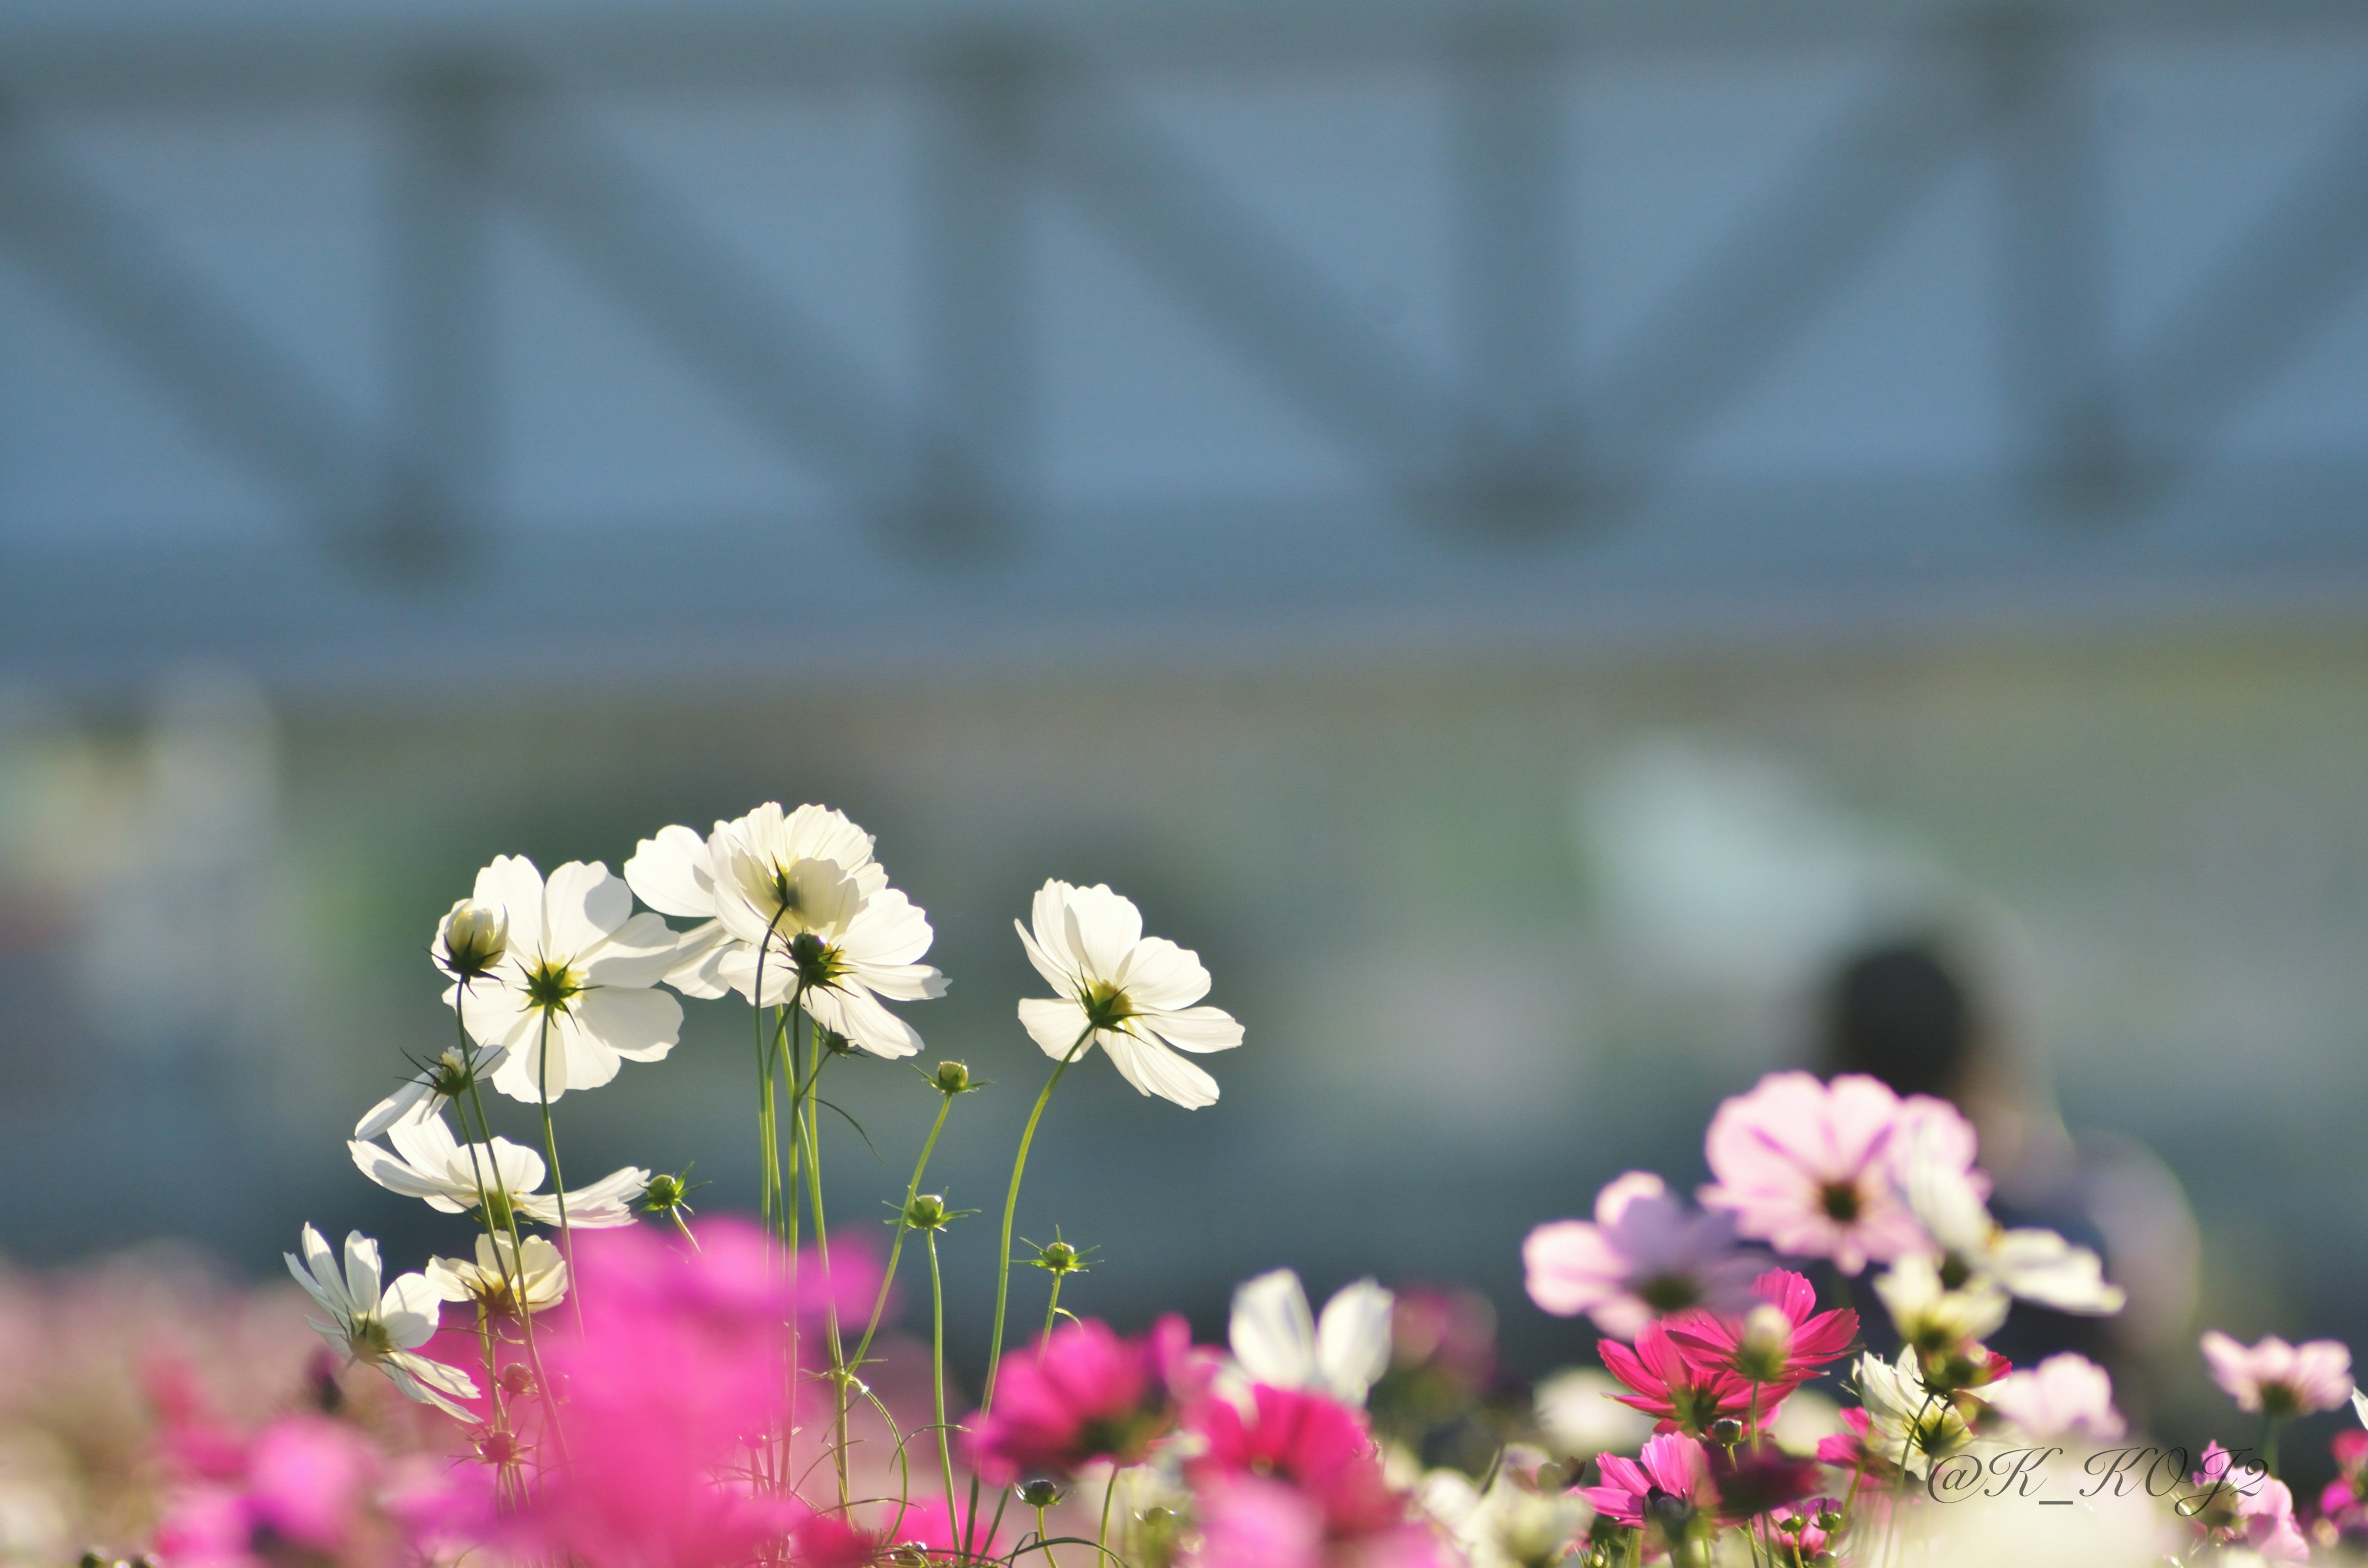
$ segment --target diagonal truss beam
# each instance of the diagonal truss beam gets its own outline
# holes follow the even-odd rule
[[[0,238],[24,267],[140,370],[204,437],[276,491],[339,547],[373,555],[404,557],[401,519],[387,517],[381,500],[390,465],[368,434],[338,413],[338,400],[231,304],[171,261],[170,247],[152,228],[50,151],[14,107],[0,100]]]

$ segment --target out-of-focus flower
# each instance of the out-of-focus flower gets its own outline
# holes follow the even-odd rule
[[[1944,1281],[1939,1262],[1930,1255],[1918,1253],[1902,1257],[1875,1280],[1875,1289],[1903,1342],[1930,1356],[1946,1355],[1980,1340],[2004,1324],[2010,1307],[2006,1292],[1985,1280],[1970,1280],[1953,1290]]]
[[[1598,1512],[1633,1528],[1651,1524],[1668,1541],[1681,1540],[1696,1520],[1715,1509],[1718,1500],[1707,1453],[1701,1442],[1679,1433],[1666,1433],[1647,1440],[1636,1460],[1607,1454],[1599,1460],[1603,1483],[1583,1493]]]
[[[2310,1558],[2309,1547],[2294,1521],[2291,1490],[2260,1469],[2239,1465],[2217,1441],[2208,1444],[2190,1482],[2198,1489],[2180,1499],[2176,1511],[2208,1541],[2247,1547],[2271,1561],[2301,1562]]]
[[[2122,1437],[2126,1430],[2124,1420],[2112,1404],[2111,1380],[2105,1369],[2078,1354],[2066,1352],[2047,1358],[2032,1369],[2014,1372],[1986,1388],[1981,1397],[2027,1437],[2043,1444],[2066,1439],[2108,1440]]]
[[[420,1198],[440,1212],[463,1213],[479,1208],[480,1177],[496,1225],[507,1223],[510,1214],[556,1227],[562,1221],[559,1195],[538,1191],[547,1171],[541,1154],[497,1136],[485,1144],[461,1144],[439,1116],[422,1120],[396,1122],[385,1131],[394,1153],[370,1142],[348,1142],[355,1164],[369,1179],[400,1195]],[[566,1191],[564,1215],[571,1229],[620,1228],[633,1222],[633,1204],[642,1197],[651,1176],[646,1169],[627,1166],[589,1186]]]
[[[1632,1170],[1612,1180],[1597,1196],[1592,1221],[1565,1220],[1533,1228],[1522,1246],[1528,1293],[1542,1309],[1564,1317],[1584,1312],[1606,1334],[1630,1340],[1651,1320],[1698,1307],[1719,1312],[1741,1312],[1749,1302],[1748,1284],[1762,1266],[1761,1257],[1736,1251],[1734,1216],[1721,1211],[1691,1212],[1657,1175]]]
[[[468,1090],[473,1079],[490,1078],[507,1058],[508,1051],[498,1047],[476,1051],[473,1062],[464,1059],[460,1050],[450,1048],[392,1094],[370,1108],[357,1124],[353,1137],[362,1141],[374,1139],[399,1122],[425,1121],[438,1117],[447,1105]]]
[[[2248,1347],[2224,1333],[2214,1329],[2203,1335],[2200,1345],[2214,1381],[2245,1411],[2281,1420],[2341,1407],[2354,1392],[2349,1349],[2340,1342],[2317,1339],[2296,1346],[2273,1335]]]
[[[527,1104],[607,1084],[623,1061],[654,1062],[665,1057],[677,1042],[681,1018],[680,1002],[654,987],[673,963],[677,938],[658,915],[632,913],[631,890],[600,863],[568,862],[553,870],[548,883],[529,858],[500,856],[476,875],[474,903],[500,911],[508,929],[504,958],[486,980],[448,987],[445,1000],[459,1008],[472,1039],[509,1051],[490,1080],[498,1090]]]
[[[473,1301],[484,1316],[511,1321],[519,1320],[518,1301],[522,1297],[528,1312],[538,1312],[558,1303],[567,1292],[567,1264],[556,1246],[542,1236],[527,1236],[519,1247],[507,1235],[478,1234],[472,1260],[431,1257],[425,1272],[441,1300],[452,1302]]]
[[[1806,1278],[1795,1272],[1773,1268],[1759,1276],[1750,1286],[1750,1309],[1739,1317],[1715,1316],[1702,1311],[1671,1320],[1663,1326],[1683,1353],[1700,1364],[1730,1371],[1750,1382],[1796,1384],[1816,1376],[1822,1367],[1847,1353],[1859,1331],[1857,1313],[1847,1308],[1816,1312],[1815,1290]]]
[[[1359,1279],[1338,1291],[1326,1302],[1319,1321],[1312,1313],[1304,1289],[1295,1271],[1280,1269],[1255,1278],[1236,1288],[1232,1305],[1228,1336],[1235,1358],[1250,1381],[1280,1387],[1315,1389],[1347,1404],[1362,1406],[1371,1389],[1389,1368],[1393,1349],[1392,1326],[1394,1296],[1372,1278]]]
[[[1820,1497],[1795,1506],[1788,1505],[1776,1507],[1770,1513],[1769,1525],[1779,1546],[1774,1555],[1780,1564],[1789,1556],[1801,1562],[1815,1560],[1831,1545],[1832,1532],[1818,1521],[1822,1519],[1833,1520],[1842,1512],[1838,1499]]]
[[[757,1489],[748,1480],[746,1444],[788,1429],[790,1371],[782,1358],[780,1324],[799,1309],[798,1292],[780,1271],[766,1267],[762,1234],[739,1221],[710,1221],[703,1252],[677,1252],[649,1230],[614,1231],[578,1239],[579,1264],[600,1287],[583,1294],[584,1329],[571,1335],[559,1319],[541,1340],[545,1364],[566,1389],[567,1463],[546,1471],[533,1499],[516,1516],[510,1533],[518,1548],[607,1568],[726,1568],[747,1562],[812,1513],[796,1500]]]
[[[1767,1382],[1757,1386],[1731,1370],[1691,1359],[1663,1323],[1651,1323],[1640,1332],[1633,1347],[1609,1338],[1599,1342],[1598,1352],[1611,1373],[1634,1392],[1620,1397],[1620,1402],[1656,1416],[1660,1432],[1680,1431],[1696,1437],[1705,1434],[1715,1421],[1728,1416],[1765,1426],[1773,1421],[1791,1385]]]
[[[1202,1542],[1191,1560],[1209,1568],[1252,1564],[1279,1568],[1449,1568],[1450,1560],[1439,1534],[1414,1517],[1413,1498],[1390,1486],[1364,1422],[1356,1411],[1316,1392],[1257,1385],[1247,1410],[1225,1400],[1202,1401],[1190,1417],[1201,1451],[1187,1464],[1200,1505]]]
[[[370,1524],[371,1495],[380,1468],[379,1457],[356,1427],[313,1415],[295,1415],[274,1422],[246,1444],[237,1474],[183,1490],[158,1528],[154,1541],[159,1557],[177,1568],[253,1568],[287,1560],[290,1551],[334,1562],[359,1545]]]
[[[1947,1103],[1920,1095],[1903,1101],[1884,1084],[1863,1074],[1843,1074],[1827,1085],[1804,1072],[1770,1074],[1747,1094],[1723,1101],[1706,1134],[1706,1155],[1715,1181],[1700,1190],[1704,1206],[1732,1212],[1741,1234],[1768,1241],[1784,1254],[1831,1258],[1843,1273],[1856,1275],[1870,1261],[1890,1261],[1929,1245],[1921,1227],[1897,1194],[1894,1176],[1903,1146],[1911,1133],[1930,1127],[1935,1148],[1953,1151],[1962,1169],[1971,1170],[1976,1140],[1970,1125]]]
[[[947,982],[939,970],[921,962],[934,937],[924,912],[889,884],[885,870],[872,858],[873,838],[836,810],[809,803],[786,813],[778,802],[768,802],[731,823],[719,823],[704,842],[688,827],[671,826],[639,846],[624,873],[636,892],[655,909],[703,922],[685,935],[666,981],[689,994],[712,997],[734,989],[758,1006],[780,1006],[797,996],[819,1026],[872,1054],[894,1059],[916,1053],[921,1037],[881,1002],[922,1000],[943,995]]]
[[[1817,1440],[1814,1455],[1820,1463],[1848,1472],[1864,1471],[1870,1484],[1888,1484],[1899,1475],[1897,1465],[1869,1444],[1873,1426],[1865,1408],[1848,1408],[1839,1412],[1842,1428]]]
[[[1936,1119],[1918,1123],[1905,1144],[1898,1186],[1911,1210],[1941,1254],[1943,1278],[1962,1275],[1969,1283],[1987,1285],[2009,1295],[2062,1312],[2099,1316],[2118,1312],[2126,1302],[2125,1292],[2103,1280],[2101,1261],[2092,1250],[2076,1246],[2054,1232],[2039,1228],[2002,1229],[1988,1212],[1982,1191],[1967,1169],[1955,1131]]]
[[[1019,1019],[1044,1053],[1057,1061],[1068,1061],[1084,1044],[1099,1044],[1123,1077],[1145,1096],[1156,1095],[1189,1109],[1214,1103],[1220,1094],[1215,1079],[1175,1052],[1214,1052],[1241,1045],[1243,1027],[1222,1009],[1196,1003],[1210,990],[1211,978],[1195,953],[1162,937],[1145,937],[1138,907],[1103,884],[1082,888],[1051,880],[1034,895],[1030,927],[1015,922],[1031,964],[1060,994],[1054,999],[1023,999],[1019,1005]]]
[[[915,1499],[899,1507],[889,1508],[882,1537],[891,1550],[884,1562],[893,1564],[899,1561],[894,1552],[901,1548],[913,1548],[933,1560],[975,1562],[1002,1556],[1010,1543],[1000,1532],[990,1536],[994,1509],[982,1509],[974,1519],[968,1520],[969,1541],[966,1548],[962,1540],[962,1521],[957,1519],[941,1498]]]
[[[2340,1473],[2323,1489],[2319,1501],[2320,1513],[2345,1540],[2356,1546],[2368,1537],[2368,1431],[2347,1430],[2337,1433],[2329,1445]]]
[[[403,1274],[381,1290],[381,1268],[377,1243],[356,1231],[347,1237],[343,1271],[322,1235],[308,1222],[302,1232],[302,1256],[283,1255],[290,1273],[332,1321],[313,1320],[312,1325],[332,1347],[349,1358],[380,1368],[407,1395],[465,1420],[472,1416],[454,1398],[474,1398],[478,1392],[468,1373],[418,1353],[437,1331],[439,1312],[437,1292],[422,1273]]]
[[[1189,1327],[1180,1316],[1163,1316],[1143,1338],[1124,1339],[1098,1319],[1061,1324],[1039,1349],[1004,1362],[994,1407],[969,1437],[972,1460],[982,1475],[997,1485],[1041,1477],[1065,1479],[1087,1463],[1102,1459],[1123,1464],[1138,1461],[1175,1424],[1190,1350]]]
[[[1485,1491],[1458,1471],[1435,1470],[1425,1474],[1418,1494],[1424,1509],[1451,1533],[1471,1568],[1547,1568],[1562,1560],[1588,1526],[1594,1511],[1582,1494],[1565,1490],[1558,1470],[1543,1452],[1514,1444],[1505,1450]],[[1539,1483],[1542,1466],[1553,1479],[1546,1484]]]
[[[1619,1401],[1625,1387],[1607,1372],[1591,1367],[1562,1370],[1540,1381],[1533,1393],[1533,1415],[1540,1432],[1562,1457],[1579,1460],[1611,1450],[1634,1448],[1654,1430],[1652,1417]]]
[[[1929,1387],[1919,1373],[1915,1347],[1904,1346],[1896,1363],[1887,1363],[1873,1354],[1863,1355],[1856,1365],[1855,1375],[1868,1424],[1860,1435],[1863,1444],[1884,1461],[1920,1480],[1929,1474],[1932,1463],[1972,1449],[1976,1442],[1957,1405],[1946,1392]]]

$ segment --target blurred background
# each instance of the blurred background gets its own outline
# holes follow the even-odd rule
[[[411,1267],[460,1224],[366,1184],[343,1145],[358,1113],[450,1035],[425,945],[491,855],[621,862],[656,828],[814,800],[849,812],[934,924],[952,994],[908,1014],[996,1088],[960,1102],[937,1170],[957,1205],[993,1210],[1043,1062],[1011,1018],[1036,983],[1008,927],[1045,876],[1112,883],[1206,960],[1249,1043],[1213,1062],[1224,1098],[1190,1115],[1081,1071],[1051,1109],[1019,1229],[1103,1247],[1064,1301],[1132,1324],[1174,1304],[1215,1335],[1233,1281],[1288,1262],[1322,1292],[1357,1275],[1474,1283],[1495,1301],[1508,1376],[1587,1358],[1588,1332],[1526,1303],[1518,1245],[1632,1165],[1697,1182],[1707,1114],[1769,1068],[1827,1061],[1836,974],[1871,946],[1905,944],[1946,971],[2032,1203],[2104,1245],[2149,1305],[2120,1346],[2131,1398],[2175,1427],[2226,1419],[2192,1353],[2196,1329],[2368,1338],[2368,17],[2331,0],[2031,4],[932,3],[16,0],[0,14],[0,1251],[40,1265],[175,1236],[261,1277],[305,1221],[375,1232]],[[672,1058],[560,1108],[570,1176],[696,1160],[703,1209],[754,1204],[746,1013],[702,1003]],[[842,1066],[827,1159],[841,1232],[870,1231],[934,1108],[905,1067]],[[984,1300],[992,1216],[949,1251],[962,1300]],[[954,1323],[974,1363],[985,1307]]]

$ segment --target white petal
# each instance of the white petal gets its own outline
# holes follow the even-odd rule
[[[1243,1041],[1243,1027],[1227,1013],[1215,1007],[1203,1006],[1177,1012],[1154,1012],[1142,1020],[1144,1025],[1178,1049],[1197,1052],[1208,1052],[1237,1048]]]
[[[890,1061],[915,1055],[922,1047],[922,1039],[911,1025],[888,1010],[864,990],[845,984],[837,989],[811,994],[807,1003],[822,1026],[842,1035],[869,1053]]]
[[[282,1254],[291,1274],[308,1293],[325,1311],[337,1317],[350,1316],[351,1309],[345,1296],[343,1278],[338,1271],[334,1255],[319,1232],[308,1222],[301,1233],[302,1261],[296,1255]]]
[[[850,957],[881,964],[916,963],[928,950],[934,936],[925,913],[893,887],[865,900],[847,927],[841,944]]]
[[[585,953],[622,926],[632,913],[631,890],[600,862],[570,862],[554,869],[545,889],[545,921],[550,941],[545,955],[556,958],[573,958]]]
[[[466,1202],[461,1201],[442,1172],[428,1173],[421,1171],[371,1142],[351,1142],[348,1149],[357,1166],[370,1180],[397,1194],[424,1199],[442,1212],[462,1212],[474,1202],[474,1192],[468,1193]]]
[[[632,1060],[647,1062],[663,1059],[677,1041],[683,1015],[679,1001],[670,994],[652,989],[610,989],[604,987],[587,991],[573,1000],[573,1017],[577,1025],[609,1050]]]
[[[1162,937],[1146,937],[1130,951],[1121,973],[1111,977],[1139,1011],[1168,1011],[1188,1007],[1208,993],[1212,980],[1195,954]]]
[[[625,921],[604,941],[583,955],[582,971],[587,983],[604,987],[644,987],[655,984],[678,960],[679,937],[657,914],[643,912]]]
[[[1098,1036],[1121,1074],[1142,1093],[1165,1098],[1185,1108],[1198,1108],[1214,1103],[1220,1095],[1217,1084],[1212,1075],[1159,1044],[1104,1031]]]
[[[393,1347],[403,1350],[416,1349],[433,1336],[439,1324],[440,1307],[438,1291],[422,1273],[404,1273],[390,1283],[377,1308]]]
[[[1071,1000],[1023,999],[1018,1005],[1018,1016],[1024,1028],[1046,1055],[1056,1061],[1065,1060],[1076,1047],[1087,1027],[1087,1015],[1078,1004]]]
[[[544,951],[544,881],[538,869],[526,857],[500,856],[477,873],[472,891],[473,902],[500,908],[508,925],[513,952],[521,944],[533,952]]]
[[[945,976],[933,967],[925,964],[879,965],[858,960],[849,965],[849,974],[866,989],[885,999],[905,1001],[933,999],[944,995],[949,983]]]
[[[450,1395],[475,1395],[475,1384],[465,1373],[414,1353],[397,1352],[380,1363],[383,1370],[406,1396],[417,1402],[429,1404],[466,1422],[476,1419],[472,1412],[454,1403]]]
[[[349,1233],[345,1244],[345,1280],[347,1298],[359,1310],[368,1312],[379,1301],[381,1268],[377,1242],[356,1230]]]
[[[715,999],[726,994],[730,987],[718,972],[718,963],[735,940],[719,921],[711,920],[680,935],[673,963],[663,977],[664,982],[684,994],[703,999]]]
[[[1259,1276],[1239,1286],[1234,1295],[1229,1324],[1229,1342],[1235,1358],[1253,1381],[1288,1389],[1304,1388],[1315,1380],[1318,1370],[1315,1324],[1303,1285],[1295,1273],[1286,1267]]]
[[[1081,968],[1078,956],[1067,942],[1067,901],[1078,891],[1070,884],[1050,879],[1032,897],[1030,926],[1021,928],[1022,941],[1028,945],[1030,957],[1048,982],[1064,992],[1074,984]]]
[[[655,838],[641,840],[634,854],[621,869],[630,889],[647,905],[666,915],[711,921],[716,910],[705,840],[691,828],[677,824],[661,829]]]
[[[423,1078],[415,1077],[370,1108],[357,1123],[353,1135],[355,1139],[366,1141],[376,1137],[399,1120],[417,1119],[422,1107],[432,1098],[432,1086]]]
[[[2075,1246],[2055,1232],[2034,1228],[2011,1230],[1998,1238],[1984,1261],[2001,1285],[2017,1297],[2060,1311],[2089,1315],[2108,1315],[2119,1312],[2126,1301],[2125,1292],[2103,1280],[2100,1258],[2091,1250]]]
[[[1134,946],[1142,937],[1141,913],[1132,902],[1102,884],[1073,892],[1065,903],[1065,936],[1084,971],[1093,978],[1114,979],[1122,970]]]
[[[1394,1294],[1368,1277],[1344,1288],[1326,1303],[1316,1331],[1316,1361],[1326,1386],[1335,1397],[1361,1406],[1370,1389],[1389,1369],[1393,1352]]]

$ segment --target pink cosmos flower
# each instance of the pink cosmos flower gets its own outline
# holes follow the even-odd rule
[[[1528,1292],[1541,1309],[1563,1317],[1586,1312],[1602,1333],[1629,1340],[1655,1318],[1698,1307],[1720,1312],[1741,1312],[1748,1303],[1748,1284],[1759,1266],[1757,1258],[1736,1251],[1734,1218],[1723,1212],[1691,1212],[1656,1174],[1631,1171],[1616,1178],[1597,1195],[1593,1221],[1562,1220],[1535,1227],[1522,1246]]]
[[[1634,1392],[1617,1397],[1619,1402],[1658,1417],[1658,1431],[1703,1435],[1714,1421],[1726,1416],[1750,1421],[1755,1402],[1754,1384],[1729,1369],[1698,1363],[1689,1358],[1664,1324],[1651,1322],[1638,1334],[1634,1348],[1609,1338],[1600,1342],[1597,1349],[1607,1369]],[[1771,1423],[1790,1391],[1790,1384],[1764,1383],[1757,1388],[1757,1421],[1762,1427]]]
[[[1845,1074],[1827,1085],[1802,1071],[1770,1074],[1746,1095],[1727,1098],[1714,1116],[1706,1137],[1706,1157],[1716,1180],[1699,1192],[1704,1206],[1731,1212],[1741,1234],[1769,1241],[1782,1253],[1832,1258],[1843,1273],[1856,1275],[1870,1260],[1889,1261],[1931,1244],[1897,1191],[1894,1176],[1911,1129],[1925,1128],[1926,1144],[1971,1175],[1976,1140],[1973,1129],[1952,1107],[1927,1096],[1901,1099],[1878,1079]]]
[[[2292,1496],[2286,1485],[2256,1468],[2239,1466],[2217,1441],[2206,1445],[2199,1471],[2190,1478],[2198,1490],[2179,1500],[2178,1510],[2207,1540],[2248,1545],[2264,1557],[2278,1561],[2306,1562],[2310,1551],[2294,1518]]]
[[[1841,1308],[1816,1313],[1815,1290],[1804,1275],[1773,1268],[1757,1277],[1749,1290],[1750,1311],[1742,1317],[1721,1317],[1699,1311],[1666,1324],[1667,1334],[1690,1361],[1703,1369],[1727,1371],[1749,1382],[1797,1384],[1816,1376],[1822,1367],[1847,1353],[1857,1337],[1860,1323],[1854,1311]]]
[[[1778,1562],[1789,1556],[1804,1562],[1815,1559],[1831,1545],[1830,1534],[1815,1522],[1820,1513],[1840,1514],[1842,1510],[1839,1500],[1822,1496],[1793,1506],[1781,1506],[1770,1512],[1769,1524],[1778,1544]]]
[[[2274,1335],[2248,1347],[2215,1329],[2202,1335],[2201,1346],[2215,1382],[2236,1401],[2241,1410],[2280,1419],[2340,1408],[2349,1400],[2353,1388],[2348,1347],[2333,1340],[2317,1340],[2295,1346]]]
[[[2323,1490],[2318,1504],[2321,1515],[2335,1526],[2347,1543],[2358,1547],[2368,1535],[2368,1431],[2351,1429],[2339,1432],[2331,1441],[2331,1450],[2340,1472]]]
[[[1172,1313],[1158,1320],[1146,1336],[1125,1340],[1099,1320],[1083,1320],[1057,1327],[1044,1346],[1004,1362],[995,1405],[968,1438],[972,1460],[983,1477],[998,1485],[1041,1477],[1060,1479],[1098,1459],[1122,1464],[1137,1461],[1176,1422],[1182,1388],[1192,1377],[1189,1325]]]
[[[1714,1510],[1718,1499],[1704,1446],[1691,1437],[1670,1433],[1646,1439],[1636,1460],[1608,1454],[1599,1458],[1603,1483],[1585,1490],[1583,1494],[1598,1511],[1628,1527],[1642,1527],[1648,1516],[1668,1534],[1679,1534],[1692,1516]]]
[[[527,1550],[604,1568],[727,1568],[750,1562],[761,1546],[799,1526],[803,1506],[747,1482],[749,1447],[789,1425],[780,1324],[798,1314],[814,1268],[802,1268],[797,1288],[767,1264],[760,1233],[742,1222],[714,1220],[702,1226],[701,1252],[679,1251],[654,1231],[624,1230],[586,1234],[577,1242],[586,1319],[581,1335],[565,1335],[555,1322],[542,1338],[542,1357],[553,1380],[565,1388],[566,1464],[546,1468],[533,1503],[515,1518],[512,1532]]]
[[[369,1528],[379,1456],[355,1426],[315,1415],[297,1415],[270,1424],[247,1444],[241,1475],[192,1488],[179,1497],[155,1534],[157,1552],[179,1568],[256,1568],[291,1551],[332,1558],[350,1549]]]
[[[1411,1497],[1390,1487],[1361,1414],[1315,1392],[1259,1384],[1251,1389],[1248,1411],[1219,1398],[1196,1403],[1190,1419],[1202,1449],[1188,1465],[1201,1511],[1202,1541],[1191,1561],[1204,1568],[1452,1568],[1443,1540],[1413,1517]]]
[[[962,1546],[961,1528],[942,1498],[917,1500],[900,1509],[891,1508],[881,1539],[894,1547],[914,1547],[933,1559],[959,1559],[974,1562],[1003,1556],[1009,1542],[1001,1532],[990,1536],[994,1509],[985,1509],[971,1525],[969,1547]]]
[[[1986,1388],[1981,1397],[2027,1437],[2046,1444],[2073,1437],[2095,1440],[2117,1439],[2124,1435],[2126,1423],[2112,1404],[2111,1379],[2103,1369],[2078,1354],[2066,1352],[2049,1357],[2031,1369],[2014,1372]]]

